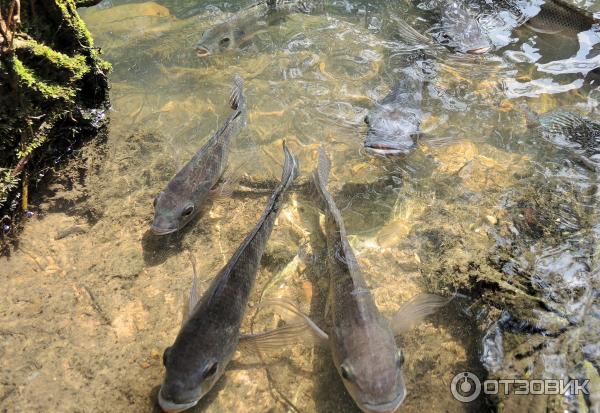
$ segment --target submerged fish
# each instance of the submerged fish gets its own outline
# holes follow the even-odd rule
[[[245,123],[245,99],[243,91],[243,78],[235,76],[230,102],[233,112],[226,119],[221,127],[178,173],[172,178],[165,189],[159,193],[154,202],[155,212],[151,229],[155,235],[164,235],[172,233],[181,229],[197,215],[203,202],[208,198],[210,192],[220,179],[227,165],[229,147],[232,137],[236,135]]]
[[[447,303],[446,299],[433,295],[420,295],[402,307],[391,323],[378,311],[347,238],[346,231],[340,212],[326,187],[331,163],[321,148],[317,167],[312,177],[324,207],[326,217],[327,249],[327,267],[329,275],[329,312],[332,327],[329,335],[324,332],[311,320],[288,301],[272,300],[266,304],[280,305],[301,317],[305,326],[319,343],[329,345],[335,365],[348,391],[362,411],[372,413],[392,413],[399,407],[407,394],[402,369],[404,358],[402,351],[397,347],[395,336],[408,330],[414,324]],[[254,341],[258,348],[268,349],[286,344],[285,336],[289,337],[298,329],[297,324],[290,324],[287,332],[285,327],[258,335]]]
[[[458,53],[478,55],[487,53],[492,47],[492,43],[479,22],[466,8],[462,2],[448,0],[444,0],[439,3],[435,18],[440,20],[438,25],[430,30],[431,38],[420,33],[401,18],[394,18],[400,39],[408,43],[433,52],[440,48],[449,49]]]
[[[203,57],[224,52],[228,50],[240,49],[249,44],[254,36],[261,32],[266,30],[268,26],[275,24],[283,19],[286,15],[296,12],[306,12],[310,10],[308,6],[302,2],[297,0],[265,0],[257,3],[241,11],[225,22],[215,25],[205,31],[195,47],[196,53],[199,57]]]
[[[563,111],[554,111],[540,116],[538,122],[543,135],[552,142],[559,145],[565,142],[574,149],[580,150],[588,156],[592,156],[600,154],[600,123],[591,120],[574,113]]]
[[[418,49],[422,49],[434,54],[444,54],[448,49],[454,52],[465,54],[479,55],[487,53],[492,47],[492,42],[484,31],[479,22],[459,1],[444,1],[440,2],[435,14],[440,23],[428,31],[430,36],[423,35],[400,17],[392,17],[394,25],[401,40],[409,45]]]
[[[237,250],[230,260],[215,277],[212,283],[201,299],[196,304],[194,282],[190,299],[190,312],[173,345],[164,351],[163,362],[166,369],[166,376],[158,395],[159,404],[164,411],[171,413],[183,411],[194,406],[213,386],[224,372],[236,349],[240,338],[240,326],[247,307],[248,298],[252,290],[261,257],[284,198],[285,191],[298,175],[298,162],[284,144],[285,159],[281,181],[271,197],[259,221]]]
[[[541,5],[539,13],[528,20],[524,25],[537,33],[560,35],[565,37],[576,38],[578,33],[585,31],[590,30],[597,21],[592,14],[576,7],[561,0],[547,0]]]
[[[443,1],[441,6],[440,29],[434,36],[437,42],[460,53],[477,54],[483,54],[488,52],[492,46],[490,39],[485,33],[479,22],[466,8],[462,1]]]
[[[415,148],[415,139],[419,132],[420,125],[423,115],[421,109],[423,82],[415,78],[404,70],[403,77],[393,88],[391,92],[379,103],[369,113],[365,118],[365,122],[369,127],[364,145],[366,149],[375,153],[385,155],[394,155],[407,154]]]

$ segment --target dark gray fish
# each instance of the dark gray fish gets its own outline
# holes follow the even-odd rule
[[[541,6],[539,13],[526,22],[525,26],[536,32],[540,33],[556,35],[572,38],[577,38],[577,34],[591,29],[597,21],[589,12],[578,8],[561,0],[547,0]]]
[[[298,0],[264,0],[252,5],[242,10],[226,21],[215,25],[204,32],[195,47],[196,53],[200,58],[224,52],[228,50],[240,49],[251,43],[254,36],[267,30],[269,26],[276,24],[291,13],[302,12],[307,13],[312,9],[308,4]]]
[[[252,290],[259,264],[267,241],[282,204],[286,190],[298,175],[298,162],[284,144],[285,159],[281,182],[275,190],[256,226],[244,240],[230,260],[216,276],[210,286],[199,301],[195,303],[195,275],[190,301],[190,312],[173,345],[165,350],[163,360],[166,371],[166,376],[158,396],[159,404],[164,411],[170,413],[183,411],[194,406],[213,386],[224,372],[238,345],[241,323],[246,311],[248,298]]]
[[[155,235],[166,235],[180,230],[198,214],[200,207],[221,177],[227,165],[230,141],[245,124],[246,109],[243,88],[243,79],[236,75],[230,100],[230,105],[234,110],[226,119],[221,127],[178,173],[173,177],[164,190],[159,193],[154,202],[155,212],[151,229]]]
[[[407,331],[416,323],[446,304],[449,300],[433,295],[420,295],[403,306],[391,323],[379,312],[348,241],[345,227],[340,212],[326,187],[331,163],[321,148],[317,168],[313,174],[313,179],[324,208],[327,238],[327,268],[329,276],[329,315],[332,327],[329,335],[324,332],[311,320],[287,300],[268,300],[261,305],[279,305],[300,317],[302,321],[279,329],[249,337],[247,341],[262,349],[278,348],[295,340],[301,331],[300,325],[312,333],[315,342],[330,347],[335,365],[348,391],[362,411],[370,413],[392,413],[399,407],[407,394],[402,371],[404,356],[396,344],[394,336]]]
[[[415,78],[404,70],[402,79],[394,86],[389,94],[368,113],[364,120],[369,127],[364,145],[369,151],[383,155],[404,155],[410,153],[415,147],[415,139],[420,131],[420,124],[423,116],[421,108],[422,99],[423,81]]]

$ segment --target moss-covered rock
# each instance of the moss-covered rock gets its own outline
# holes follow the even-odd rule
[[[0,0],[0,10],[11,41],[0,34],[0,215],[1,220],[0,237],[5,241],[13,236],[20,213],[27,209],[27,197],[28,187],[36,183],[56,160],[89,137],[96,136],[106,121],[106,112],[108,101],[108,85],[106,76],[111,67],[108,63],[100,59],[98,50],[94,48],[93,40],[84,23],[77,14],[76,7],[93,5],[100,0],[70,0],[30,1],[21,5],[18,16],[13,13],[13,20],[21,24],[9,24],[8,17],[15,4],[14,0]]]

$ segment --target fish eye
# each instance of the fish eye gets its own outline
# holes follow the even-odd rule
[[[182,212],[182,216],[186,217],[190,215],[191,215],[194,210],[194,206],[192,205],[188,205],[187,208],[186,206]]]
[[[341,371],[341,375],[345,380],[352,381],[352,376],[349,370],[346,366],[342,365],[340,369]]]
[[[204,374],[204,378],[207,378],[212,376],[217,372],[218,366],[218,362],[215,362]]]
[[[228,47],[228,46],[230,42],[230,38],[226,37],[219,41],[219,45],[222,47]]]
[[[364,119],[364,121],[368,126],[370,123],[369,118],[367,114]]]

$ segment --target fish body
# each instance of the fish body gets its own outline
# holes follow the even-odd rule
[[[574,113],[563,111],[556,111],[544,114],[539,117],[539,126],[544,136],[554,143],[566,142],[581,150],[588,156],[592,156],[600,154],[600,123],[591,120]]]
[[[225,22],[213,26],[204,32],[195,47],[196,53],[199,57],[204,57],[225,52],[228,50],[240,49],[249,44],[255,35],[265,30],[270,26],[278,23],[288,15],[297,12],[305,12],[309,10],[305,4],[296,0],[265,0],[252,5],[236,14]]]
[[[423,81],[415,78],[407,72],[403,72],[403,77],[392,89],[388,95],[370,111],[364,121],[368,124],[368,130],[364,145],[367,150],[382,155],[406,155],[415,149],[415,137],[419,134],[421,121],[424,116],[421,109],[422,99]]]
[[[326,215],[327,248],[329,279],[329,302],[332,327],[329,336],[329,342],[335,365],[347,389],[359,407],[365,412],[394,412],[405,398],[406,392],[402,371],[403,357],[395,342],[394,334],[389,323],[380,313],[363,278],[357,261],[348,242],[345,228],[340,212],[326,187],[330,168],[330,161],[322,150],[319,155],[319,164],[313,176],[314,181],[325,208]]]
[[[166,235],[180,230],[198,214],[200,207],[207,198],[211,190],[217,183],[221,177],[227,165],[230,142],[238,133],[245,123],[245,98],[243,92],[243,80],[237,75],[234,80],[234,84],[230,104],[234,110],[226,119],[221,127],[178,173],[171,179],[164,190],[159,193],[155,200],[155,213],[151,229],[155,235]]]
[[[561,0],[547,0],[541,5],[539,13],[528,20],[525,25],[532,30],[539,33],[559,35],[566,37],[577,37],[577,34],[584,31],[590,30],[597,21],[590,13],[565,2]]]
[[[298,174],[298,161],[284,145],[285,160],[281,183],[276,188],[256,226],[244,240],[230,260],[215,277],[211,285],[197,304],[190,300],[190,314],[179,333],[173,345],[165,350],[163,361],[166,368],[166,376],[158,396],[159,404],[164,411],[170,413],[183,411],[195,405],[213,386],[224,372],[236,349],[240,336],[240,328],[247,306],[248,299],[252,290],[261,257],[279,211],[286,191]]]
[[[437,42],[460,53],[477,54],[483,54],[488,52],[492,46],[491,41],[484,31],[479,22],[467,9],[462,1],[442,1],[440,7],[440,30],[435,33],[434,37]]]

